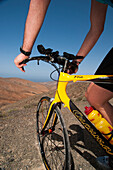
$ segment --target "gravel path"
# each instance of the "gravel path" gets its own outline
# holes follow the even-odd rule
[[[42,95],[38,95],[18,102],[17,103],[8,105],[0,110],[0,137],[1,141],[0,146],[0,168],[4,170],[43,170],[45,169],[42,162],[39,150],[36,133],[36,117],[37,102],[41,96]],[[97,144],[89,135],[86,131],[75,118],[67,109],[66,109],[62,111],[67,127],[69,135],[70,143],[71,147],[71,151],[73,159],[74,165],[73,169],[76,170],[93,170],[97,169],[98,170],[102,170],[98,166],[96,162],[96,156],[100,156],[105,154]],[[78,107],[80,104],[80,106],[83,111],[83,106],[87,105],[87,103],[84,99],[81,103],[77,101]]]

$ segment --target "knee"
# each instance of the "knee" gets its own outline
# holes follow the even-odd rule
[[[85,92],[85,96],[90,105],[94,107],[95,108],[101,107],[99,106],[99,102],[98,104],[97,101],[96,96],[94,96],[94,91],[93,93],[92,88],[93,84],[91,83],[87,89],[86,94]]]
[[[89,90],[88,92],[88,88],[86,92],[85,91],[85,96],[87,100],[90,104],[93,102],[92,98],[90,97],[91,95],[89,94],[91,94]]]
[[[88,91],[88,88],[85,94],[85,96],[87,100],[90,104],[91,105],[93,106],[93,100],[91,96],[91,92]]]
[[[92,101],[91,96],[90,98],[91,94],[91,89],[90,91],[92,84],[90,84],[89,87],[88,86],[86,93],[85,91],[85,96],[88,102]]]
[[[97,105],[94,98],[93,98],[91,93],[87,91],[86,90],[85,96],[88,102],[92,107],[97,108]]]

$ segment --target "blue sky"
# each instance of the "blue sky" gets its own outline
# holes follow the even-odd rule
[[[55,50],[59,50],[61,55],[64,51],[76,54],[80,47],[90,27],[90,17],[89,19],[90,11],[90,6],[91,0],[52,0],[47,12],[47,14],[41,30],[37,38],[33,48],[31,56],[40,54],[37,51],[37,44],[43,44],[46,48],[50,47]],[[28,10],[30,0],[0,0],[0,60],[0,77],[17,77],[26,79],[34,81],[49,81],[49,73],[54,69],[49,65],[45,64],[41,62],[38,67],[35,62],[29,63],[26,69],[25,73],[21,72],[14,64],[14,59],[19,53],[19,49],[22,44],[24,31],[24,26]],[[93,74],[105,55],[110,49],[113,45],[113,10],[110,6],[108,8],[104,32],[95,46],[82,63],[77,74]]]

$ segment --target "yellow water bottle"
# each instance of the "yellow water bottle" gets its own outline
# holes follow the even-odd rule
[[[93,109],[92,107],[87,107],[86,105],[85,109],[84,113],[85,111],[85,113],[88,117],[88,118],[95,126],[104,136],[108,141],[110,139],[109,143],[110,142],[113,146],[113,139],[112,135],[113,137],[112,130],[113,132],[113,127],[110,125],[106,119],[102,117],[102,116],[98,111]]]
[[[86,111],[84,111],[86,115],[87,115],[89,120],[94,124],[95,124],[101,120],[102,119],[102,115],[96,110],[95,110],[91,107],[87,107],[86,105],[85,110]]]
[[[105,118],[102,118],[100,122],[99,120],[99,122],[95,124],[95,126],[104,136],[108,141],[112,135],[112,132],[113,128],[108,122]],[[113,145],[113,136],[109,142]]]

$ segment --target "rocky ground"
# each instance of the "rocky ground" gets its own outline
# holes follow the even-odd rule
[[[45,169],[42,162],[39,150],[39,147],[36,134],[36,117],[37,103],[41,96],[46,95],[53,96],[54,91],[50,92],[47,92],[24,99],[15,103],[11,104],[1,107],[0,114],[0,151],[0,169],[7,170],[43,170]],[[62,111],[64,119],[65,120],[69,135],[71,150],[72,155],[74,164],[73,169],[76,170],[93,170],[98,169],[96,170],[101,170],[101,169],[96,162],[97,157],[105,154],[98,145],[87,132],[83,127],[67,109],[63,109]],[[84,92],[88,85],[77,85],[78,90],[76,90],[75,86],[71,85],[67,91],[72,99],[78,106],[83,112],[84,106],[88,104],[84,96]]]

